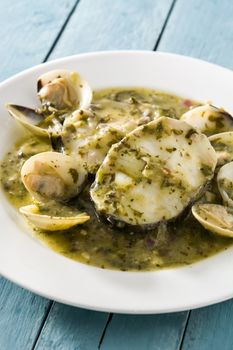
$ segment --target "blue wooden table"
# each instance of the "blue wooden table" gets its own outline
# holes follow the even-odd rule
[[[17,72],[44,61],[81,52],[116,49],[140,49],[168,51],[202,58],[233,69],[233,0],[91,0],[39,0],[1,0],[0,5],[0,60],[1,64],[0,79],[2,80]],[[1,277],[0,282],[0,350],[25,350],[29,349],[46,350],[72,350],[76,349],[87,350],[97,349],[110,350],[120,349],[187,350],[215,350],[233,349],[233,301],[229,301],[213,306],[197,310],[173,314],[144,316],[122,315],[94,312],[67,306],[40,297],[20,288]]]

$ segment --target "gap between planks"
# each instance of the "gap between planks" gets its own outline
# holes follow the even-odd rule
[[[51,54],[59,40],[67,25],[72,16],[75,11],[77,7],[77,6],[81,0],[76,0],[76,1],[73,7],[69,13],[66,19],[61,27],[61,28],[56,37],[50,48],[43,61],[43,63],[47,61],[49,58]]]
[[[109,325],[112,320],[113,316],[113,313],[110,313],[104,328],[103,331],[102,336],[101,334],[100,340],[98,345],[98,349],[100,349],[105,336],[105,334]]]
[[[174,8],[177,1],[178,0],[173,0],[172,4],[171,5],[166,18],[163,25],[160,33],[154,47],[153,51],[156,51],[158,47],[164,32],[170,17],[172,13]]]
[[[188,313],[185,326],[183,332],[183,334],[182,334],[180,343],[179,350],[182,350],[185,337],[186,332],[188,325],[191,313],[191,310],[189,310]]]

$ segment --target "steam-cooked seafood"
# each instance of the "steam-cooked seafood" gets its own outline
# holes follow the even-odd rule
[[[40,201],[46,201],[49,199],[53,199],[59,201],[65,201],[78,195],[87,177],[87,173],[76,159],[61,153],[55,152],[42,152],[30,157],[24,164],[21,170],[21,179],[27,190],[31,193],[32,197]]]
[[[217,178],[218,188],[221,195],[224,203],[226,206],[233,207],[233,162],[230,162],[221,167],[218,173]]]
[[[91,218],[85,213],[72,213],[71,212],[72,216],[54,216],[50,214],[41,213],[38,205],[32,205],[34,204],[25,206],[19,208],[20,213],[24,215],[30,222],[38,228],[43,230],[50,231],[57,231],[66,230],[72,227],[84,223]]]
[[[215,150],[217,154],[218,160],[218,164],[219,166],[229,162],[233,160],[233,131],[228,131],[230,132],[226,132],[213,135],[209,137],[211,144]]]
[[[1,182],[7,197],[32,227],[36,236],[58,252],[75,260],[104,268],[112,268],[122,270],[150,270],[189,264],[227,248],[232,244],[233,229],[233,121],[230,114],[209,104],[202,105],[198,102],[149,89],[137,88],[115,88],[92,92],[87,82],[77,73],[64,70],[46,72],[38,78],[37,88],[40,105],[34,109],[12,104],[7,105],[8,112],[28,130],[6,155],[1,165]]]
[[[76,72],[65,70],[55,70],[46,73],[42,75],[38,78],[37,85],[37,89],[38,95],[43,107],[48,108],[51,112],[65,110],[85,109],[88,108],[91,102],[92,98],[92,92],[90,87],[88,83]]]
[[[233,119],[231,115],[224,110],[208,104],[199,106],[190,110],[182,115],[180,119],[186,122],[199,131],[208,135],[212,135],[214,134],[233,130]]]
[[[215,204],[197,204],[192,207],[192,212],[194,216],[199,222],[203,227],[212,232],[221,236],[229,237],[233,237],[233,212],[232,208],[225,207],[221,205]]]
[[[165,117],[162,117],[134,130],[120,142],[112,147],[96,175],[95,183],[91,191],[91,196],[99,213],[106,216],[109,220],[122,221],[130,225],[152,226],[164,221],[176,218],[200,193],[207,182],[213,177],[217,159],[216,154],[205,135],[199,133],[184,122]]]

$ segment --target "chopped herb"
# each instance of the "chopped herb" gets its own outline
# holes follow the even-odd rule
[[[189,139],[193,134],[197,134],[197,131],[194,129],[189,129],[186,135],[185,134],[185,138]]]
[[[170,148],[166,148],[166,151],[170,153],[174,152],[175,150],[176,152],[176,148],[174,147]]]
[[[204,176],[208,176],[207,177],[213,174],[213,172],[212,167],[206,164],[202,164],[200,169]]]
[[[77,182],[79,178],[79,175],[76,169],[72,168],[71,169],[70,167],[69,172],[72,177],[74,183],[78,183]]]

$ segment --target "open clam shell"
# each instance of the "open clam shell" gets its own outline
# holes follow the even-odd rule
[[[215,150],[217,154],[218,160],[217,166],[218,165],[223,165],[233,160],[233,131],[228,131],[230,132],[226,132],[213,135],[209,137],[209,141],[210,141],[212,146]]]
[[[6,108],[10,115],[22,125],[32,133],[41,137],[48,137],[48,130],[45,129],[40,127],[39,125],[43,122],[44,118],[44,117],[31,108],[13,104],[8,104],[7,103]]]
[[[233,130],[233,117],[228,113],[224,110],[208,104],[200,106],[196,107],[183,114],[180,119],[181,120],[186,122],[193,127],[199,131],[207,135],[211,135],[227,131]]]
[[[230,162],[221,167],[218,173],[217,178],[217,182],[219,191],[223,199],[224,203],[228,206],[233,207],[233,162]]]
[[[225,207],[221,205],[213,204],[197,204],[192,207],[192,213],[194,216],[205,229],[219,235],[227,237],[233,237],[233,213],[232,208]]]
[[[57,152],[52,152],[43,152],[30,157],[24,164],[21,170],[21,175],[22,181],[27,189],[35,199],[43,202],[49,199],[53,199],[62,202],[76,196],[82,189],[86,179],[87,173],[76,159],[67,155]]]
[[[81,213],[74,216],[64,217],[52,216],[48,215],[40,214],[39,207],[33,204],[31,205],[24,206],[19,209],[20,213],[24,215],[30,222],[38,228],[43,230],[52,231],[66,230],[72,227],[83,223],[90,219],[90,217],[85,213]]]
[[[69,109],[73,110],[78,109],[84,109],[88,108],[91,102],[92,98],[92,91],[89,85],[83,77],[76,72],[71,71],[67,70],[54,70],[46,73],[42,75],[38,78],[37,85],[37,89],[38,95],[42,103],[50,105],[58,110],[65,109]]]

